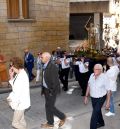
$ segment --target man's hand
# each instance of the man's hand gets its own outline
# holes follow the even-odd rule
[[[88,97],[86,95],[84,98],[84,103],[85,105],[88,104]]]
[[[106,104],[105,108],[108,109],[109,109],[110,105],[110,96],[112,95],[111,91],[108,91],[107,93]]]
[[[107,110],[110,108],[110,104],[107,100],[105,107],[106,111]]]

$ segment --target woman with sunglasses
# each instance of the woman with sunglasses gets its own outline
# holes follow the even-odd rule
[[[10,67],[9,72],[10,78],[9,82],[12,87],[12,91],[9,95],[7,99],[8,102],[11,107],[14,111],[13,119],[12,121],[12,125],[14,128],[21,129],[26,129],[27,125],[26,127],[26,122],[24,118],[24,116],[25,110],[29,108],[30,106],[30,96],[29,85],[29,81],[28,76],[25,70],[24,71],[24,66],[22,61],[19,57],[15,57],[11,59]]]

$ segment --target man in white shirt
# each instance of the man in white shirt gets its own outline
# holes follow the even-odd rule
[[[114,102],[114,97],[115,93],[117,90],[117,78],[119,73],[119,69],[117,65],[114,65],[114,61],[112,57],[108,57],[107,59],[107,63],[110,68],[106,71],[106,76],[108,77],[109,83],[109,88],[111,92],[110,101],[110,108],[109,112],[104,115],[108,116],[114,116],[115,115]]]
[[[64,57],[60,59],[61,67],[60,75],[60,79],[63,85],[63,90],[66,91],[68,90],[68,78],[70,67],[70,58],[65,58],[67,57],[67,53],[65,51],[63,56]]]
[[[79,66],[79,75],[78,80],[80,87],[81,85],[82,92],[82,96],[85,96],[86,91],[89,77],[89,72],[88,68],[89,66],[89,62],[85,60],[85,58],[83,55],[80,59],[80,61],[77,61],[76,64],[77,65]]]
[[[119,55],[116,59],[116,62],[117,60],[119,71],[120,69],[120,57]],[[120,72],[118,75],[118,80],[116,81],[120,82]],[[117,105],[120,106],[120,104]],[[119,82],[118,85],[119,87]]]
[[[105,125],[102,114],[101,109],[106,99],[106,94],[108,97],[106,104],[106,107],[109,107],[109,99],[110,93],[108,88],[109,82],[107,77],[103,72],[102,74],[103,69],[101,64],[96,64],[94,67],[94,73],[92,74],[91,75],[88,82],[88,85],[85,98],[84,99],[84,103],[87,104],[88,102],[88,96],[90,93],[92,104],[93,109],[92,113],[90,125],[90,129],[96,129]]]

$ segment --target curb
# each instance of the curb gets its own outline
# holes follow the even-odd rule
[[[12,89],[10,88],[0,88],[0,94],[8,93],[11,92]],[[39,88],[41,88],[41,84],[40,83],[36,84],[35,83],[30,85],[30,89]],[[79,84],[78,83],[78,82],[74,80],[69,80],[68,85],[70,86]],[[61,84],[60,84],[61,86],[63,85]]]

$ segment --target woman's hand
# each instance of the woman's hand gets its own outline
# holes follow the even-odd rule
[[[12,67],[9,69],[9,73],[10,79],[13,79],[14,77],[14,71]]]

